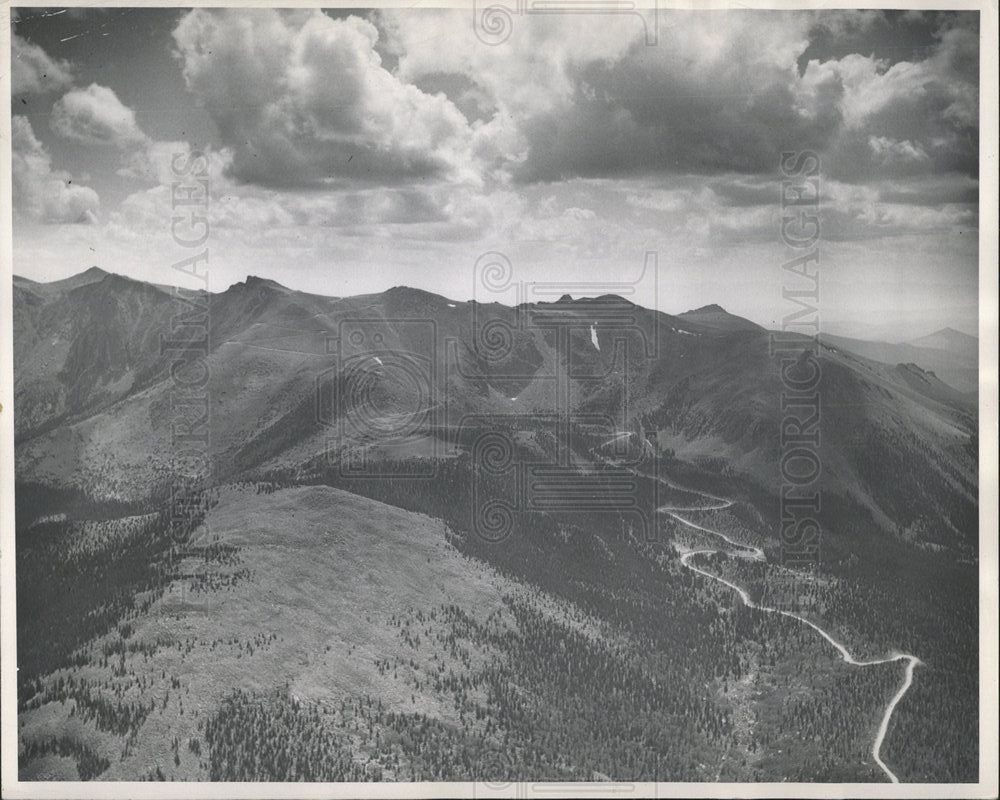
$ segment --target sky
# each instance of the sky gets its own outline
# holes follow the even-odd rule
[[[599,294],[601,283],[635,281],[634,301],[672,314],[713,303],[774,329],[796,308],[783,292],[809,286],[782,266],[802,253],[782,240],[782,189],[782,153],[815,152],[818,235],[811,270],[819,277],[818,316],[823,331],[869,338],[904,340],[948,326],[974,334],[978,327],[979,123],[979,14],[972,12],[662,10],[638,14],[524,14],[498,35],[461,10],[29,9],[13,12],[11,110],[15,274],[47,282],[96,266],[159,284],[186,283],[172,265],[191,254],[171,237],[171,159],[195,151],[207,153],[210,180],[208,284],[215,292],[255,274],[310,292],[343,297],[407,284],[454,298],[509,301],[511,296],[484,297],[476,266],[484,253],[498,252],[511,264],[512,285],[563,282],[574,295]],[[656,252],[657,280],[639,279],[649,252]]]

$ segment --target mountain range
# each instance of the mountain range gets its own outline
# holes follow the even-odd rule
[[[168,492],[176,469],[172,434],[188,411],[178,410],[178,385],[170,370],[178,351],[163,343],[207,329],[205,390],[213,484],[304,463],[335,445],[383,448],[383,453],[419,457],[450,452],[456,441],[442,432],[484,416],[548,418],[558,409],[579,420],[614,430],[656,430],[659,447],[687,462],[712,465],[774,494],[780,489],[781,361],[770,354],[771,332],[714,304],[676,315],[645,309],[614,295],[515,306],[455,301],[417,289],[397,286],[382,293],[340,298],[294,291],[268,279],[250,277],[219,293],[183,292],[95,269],[49,284],[14,278],[14,336],[17,481],[81,492],[96,500],[135,500]],[[880,527],[945,546],[974,542],[977,522],[977,406],[974,393],[959,391],[941,378],[975,374],[976,340],[948,329],[905,345],[887,345],[826,336],[801,342],[823,368],[820,387],[822,488],[865,509]]]
[[[912,363],[940,378],[945,383],[972,398],[978,397],[979,372],[978,367],[978,339],[950,328],[946,328],[908,342],[894,343],[857,339],[848,337],[823,334],[822,339],[831,345],[883,363]]]
[[[345,299],[304,293],[255,276],[212,294],[147,283],[94,269],[53,284],[14,278],[15,467],[19,777],[23,780],[477,780],[826,781],[972,781],[978,768],[978,423],[976,398],[947,384],[924,363],[882,361],[832,339],[779,335],[713,304],[674,315],[646,309],[616,295],[509,304],[459,301],[405,286]],[[788,441],[799,428],[820,472],[803,490],[817,499],[819,559],[789,567],[782,546]],[[491,539],[489,508],[520,497],[505,534]],[[945,331],[914,351],[970,347]],[[633,509],[655,509],[645,529],[634,526]]]

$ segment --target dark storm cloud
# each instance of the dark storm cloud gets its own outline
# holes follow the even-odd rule
[[[939,26],[929,47],[915,51],[919,61],[890,60],[856,53],[825,61],[813,60],[800,73],[793,47],[787,59],[762,57],[741,30],[733,35],[720,34],[720,53],[712,60],[695,54],[675,58],[638,45],[623,59],[590,63],[568,72],[574,88],[571,101],[525,119],[522,128],[527,141],[527,156],[514,172],[523,181],[553,181],[578,176],[594,177],[663,173],[713,175],[721,173],[773,174],[782,151],[812,149],[822,154],[823,172],[837,179],[860,182],[955,171],[971,175],[978,173],[978,20],[971,15],[934,17]],[[828,16],[820,28],[887,29],[886,17]]]
[[[978,37],[974,28],[955,26],[942,30],[937,46],[926,60],[918,62],[900,62],[891,66],[856,56],[844,58],[834,66],[849,92],[846,108],[846,125],[827,157],[827,169],[838,178],[862,182],[877,179],[955,172],[973,176],[978,174],[979,159],[978,112]]]
[[[232,157],[230,176],[244,183],[288,189],[443,180],[481,182],[508,175],[523,183],[599,177],[773,175],[783,151],[812,149],[821,154],[824,173],[840,181],[869,182],[949,172],[978,172],[978,19],[971,15],[908,15],[867,12],[782,13],[778,12],[664,13],[664,41],[648,48],[635,29],[627,46],[596,53],[586,26],[576,41],[557,25],[531,23],[530,57],[514,48],[429,47],[418,25],[341,15],[336,19],[318,12],[196,10],[184,15],[173,34],[187,85],[213,118]],[[732,205],[764,202],[764,195],[748,185],[732,187],[727,198]],[[914,60],[881,57],[897,29],[912,44],[905,52]],[[837,42],[880,45],[868,53],[842,52]],[[518,71],[527,57],[540,60],[535,81]],[[396,54],[398,70],[386,70],[380,52]]]
[[[809,98],[811,107],[806,110],[796,92],[793,73],[775,64],[762,64],[755,70],[740,70],[744,60],[737,57],[723,70],[686,74],[683,63],[657,60],[650,64],[638,46],[629,57],[612,65],[590,64],[574,76],[576,91],[570,105],[530,119],[524,127],[529,144],[528,157],[517,173],[522,180],[554,180],[575,176],[612,176],[655,172],[709,175],[730,172],[757,174],[773,172],[782,151],[792,149],[820,149],[825,148],[841,123],[837,101],[840,89],[836,82],[817,87],[819,98]],[[736,45],[734,55],[740,55],[742,48]]]

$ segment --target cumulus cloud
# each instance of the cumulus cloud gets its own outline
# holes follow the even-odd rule
[[[880,181],[862,184],[843,182],[820,176],[818,203],[813,212],[819,217],[822,240],[870,239],[911,234],[943,235],[974,232],[978,224],[978,182],[963,176],[952,175],[913,179]],[[635,185],[635,181],[618,182],[634,223],[657,228],[675,237],[687,237],[717,246],[728,246],[749,241],[778,242],[783,212],[781,202],[782,182],[777,178],[752,178],[730,174],[695,183],[688,178],[669,178],[669,186]]]
[[[478,47],[474,37],[452,36],[446,49],[421,46],[428,33],[401,12],[383,14],[400,57],[399,73],[412,80],[437,73],[461,73],[492,96],[496,115],[477,132],[505,156],[513,173],[523,181],[556,180],[577,176],[610,176],[656,172],[708,174],[773,170],[783,147],[822,146],[840,121],[835,86],[801,84],[796,58],[807,48],[809,20],[797,15],[671,12],[661,14],[661,39],[656,47],[646,47],[643,27],[627,15],[526,18],[503,47]],[[467,15],[442,12],[434,25],[468,26]]]
[[[521,181],[556,181],[578,176],[774,174],[782,151],[812,149],[824,156],[824,170],[841,179],[861,181],[945,171],[975,172],[978,167],[978,24],[974,15],[945,16],[925,60],[892,62],[861,54],[801,62],[816,37],[864,36],[895,24],[881,12],[690,12],[677,10],[661,12],[659,46],[645,47],[642,27],[628,15],[523,18],[502,47],[485,47],[457,30],[469,25],[465,13],[443,11],[427,17],[385,10],[381,17],[404,80],[441,82],[440,76],[460,75],[478,90],[476,109],[485,120],[475,130],[478,151],[501,161]],[[434,39],[447,39],[448,47],[427,47]],[[453,25],[455,36],[441,35]]]
[[[477,183],[480,173],[472,166],[471,133],[466,118],[444,94],[428,94],[396,77],[382,66],[376,47],[378,32],[372,23],[354,16],[335,20],[320,12],[281,12],[270,10],[213,11],[198,8],[183,16],[173,33],[186,84],[208,110],[233,154],[231,174],[239,180],[264,186],[305,187],[329,186],[345,180],[390,184],[433,176]]]
[[[808,149],[819,152],[830,237],[863,238],[931,225],[936,230],[964,229],[976,221],[978,154],[978,23],[972,15],[935,16],[920,23],[925,33],[938,24],[932,44],[910,60],[879,58],[857,43],[878,40],[898,17],[877,12],[661,12],[659,45],[647,48],[642,23],[630,15],[523,16],[503,47],[486,47],[472,33],[467,12],[449,10],[391,11],[333,19],[317,10],[191,10],[182,15],[171,33],[186,86],[214,121],[220,134],[212,159],[213,226],[230,231],[250,227],[334,231],[339,235],[407,240],[469,240],[490,235],[562,245],[571,236],[598,248],[597,231],[610,243],[654,239],[666,231],[692,243],[775,237],[780,197],[778,166],[782,151]],[[110,88],[94,85],[68,91],[53,108],[52,129],[69,140],[121,149],[120,175],[155,187],[129,196],[114,220],[139,230],[162,225],[169,208],[170,157],[186,144],[155,141],[140,130],[135,115]],[[591,187],[572,196],[561,188],[573,182]],[[628,192],[615,199],[614,183],[630,183]],[[558,197],[541,203],[539,192]]]
[[[500,47],[484,46],[475,35],[470,36],[470,20],[467,12],[458,10],[421,9],[419,13],[398,9],[380,11],[379,23],[386,33],[386,48],[399,58],[397,71],[401,79],[413,82],[431,76],[463,76],[482,93],[478,102],[517,118],[551,110],[572,97],[577,85],[571,69],[590,62],[616,62],[626,55],[644,31],[636,17],[621,15],[596,16],[580,15],[538,16],[524,18],[517,26],[515,34]]]
[[[875,158],[879,163],[888,165],[926,162],[929,158],[926,151],[919,143],[915,144],[908,140],[898,141],[887,137],[869,136],[869,145]]]
[[[623,175],[653,172],[710,175],[734,171],[749,174],[773,172],[784,149],[824,149],[839,124],[840,114],[836,104],[837,87],[825,83],[804,88],[798,78],[796,60],[805,45],[799,23],[792,17],[693,14],[683,15],[659,48],[645,48],[638,42],[627,57],[613,64],[591,63],[577,71],[577,88],[570,106],[527,121],[529,152],[519,176],[527,180],[556,180],[568,175]]]
[[[467,11],[424,9],[416,14],[401,10],[384,10],[379,13],[379,24],[386,34],[386,48],[398,58],[397,74],[402,80],[421,85],[461,85],[458,97],[473,123],[473,149],[480,161],[505,173],[516,171],[531,154],[527,126],[530,121],[571,108],[578,89],[578,70],[589,63],[615,63],[626,55],[644,30],[638,19],[627,15],[591,16],[583,15],[537,16],[518,21],[516,34],[499,47],[486,46],[469,33],[470,23]]]
[[[16,217],[37,222],[60,223],[96,223],[99,206],[98,194],[89,187],[74,185],[70,173],[52,169],[51,158],[35,134],[28,119],[21,115],[14,115],[11,121],[12,141],[12,203]]]
[[[962,16],[958,23],[939,31],[938,42],[923,61],[900,61],[894,64],[869,56],[854,54],[823,63],[810,62],[805,75],[822,74],[844,86],[842,99],[843,127],[827,154],[824,169],[840,179],[862,181],[954,171],[971,175],[978,174],[978,75],[979,45],[975,19]]]
[[[835,37],[842,37],[871,30],[877,23],[886,21],[885,11],[870,9],[866,10],[854,9],[847,10],[836,9],[817,12],[813,18],[813,27],[811,33],[816,34],[819,30]]]
[[[11,38],[11,86],[13,95],[38,95],[62,90],[70,86],[73,80],[73,67],[68,61],[52,58],[38,45],[31,43],[14,33]]]
[[[67,139],[89,145],[118,147],[123,149],[144,143],[147,139],[136,122],[134,111],[122,103],[112,89],[93,83],[85,89],[72,89],[57,101],[53,107],[50,124],[54,132]]]
[[[440,184],[432,186],[373,187],[322,193],[293,191],[236,184],[222,173],[229,163],[224,154],[208,153],[211,200],[207,210],[210,227],[218,231],[262,231],[266,229],[298,230],[306,237],[309,231],[323,230],[336,231],[343,236],[378,236],[392,232],[394,236],[439,241],[467,240],[481,236],[494,220],[491,208],[494,198],[467,187]],[[175,211],[171,204],[171,178],[161,184],[129,195],[110,216],[111,225],[120,230],[154,231],[168,228]]]
[[[126,155],[123,165],[117,171],[117,175],[148,183],[169,186],[177,179],[175,165],[184,163],[194,155],[190,142],[182,141],[161,141],[147,138],[142,142],[142,146],[133,150]],[[232,159],[232,153],[226,149],[219,150],[207,148],[197,152],[207,160],[208,177],[217,188],[223,184],[223,176]]]

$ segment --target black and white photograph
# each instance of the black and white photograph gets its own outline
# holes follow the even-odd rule
[[[0,121],[0,588],[2,592],[2,792],[5,797],[997,797],[997,0],[893,8],[614,0],[469,0],[460,4],[307,5],[301,7],[0,5],[0,92],[10,92],[10,116]]]

